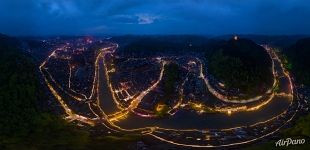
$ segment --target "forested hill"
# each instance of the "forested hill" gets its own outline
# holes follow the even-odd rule
[[[237,40],[231,39],[220,44],[207,54],[207,58],[209,58],[209,64],[208,62],[209,69],[209,73],[213,75],[217,79],[221,81],[225,84],[227,88],[232,89],[238,89],[242,92],[248,95],[255,95],[264,92],[265,89],[271,86],[272,80],[271,60],[268,54],[263,47],[258,45],[252,41],[245,39],[239,39]]]
[[[0,33],[0,50],[1,54],[5,52],[8,52],[8,49],[17,49],[18,45],[20,45],[20,42],[16,39],[5,35]]]
[[[37,67],[34,63],[34,59],[20,49],[19,40],[4,35],[0,35],[0,68],[1,72],[0,77],[0,149],[44,149],[46,148],[50,149],[56,146],[58,148],[75,143],[72,147],[78,148],[85,143],[88,135],[80,131],[77,131],[73,126],[72,128],[65,122],[61,119],[49,113],[39,111],[36,104],[40,101],[46,100],[37,76]]]
[[[305,38],[300,40],[299,40],[294,44],[290,47],[284,50],[284,53],[287,57],[288,58],[288,62],[291,63],[291,68],[290,68],[295,77],[297,82],[308,85],[309,87],[310,83],[310,58],[309,60],[310,52],[310,38]]]

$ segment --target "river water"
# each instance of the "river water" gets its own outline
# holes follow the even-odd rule
[[[231,127],[250,125],[259,122],[267,120],[278,115],[284,111],[288,108],[291,102],[290,97],[281,97],[275,96],[268,104],[258,110],[249,112],[236,112],[229,115],[222,113],[204,114],[200,114],[200,115],[195,112],[187,110],[182,110],[178,111],[175,115],[169,117],[163,118],[144,118],[131,113],[124,119],[114,123],[124,129],[131,129],[145,127],[151,127],[156,126],[164,128],[185,129],[210,129],[233,128]],[[112,99],[105,76],[102,62],[100,61],[99,65],[99,69],[100,75],[99,74],[100,86],[99,88],[100,92],[100,106],[107,114],[111,114],[118,111],[116,105]],[[280,92],[288,93],[289,83],[288,78],[281,78],[279,81]]]

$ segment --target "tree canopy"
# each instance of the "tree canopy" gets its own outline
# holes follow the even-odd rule
[[[267,87],[271,86],[272,82],[271,60],[266,51],[260,46],[251,41],[244,39],[240,39],[236,40],[232,40],[226,41],[214,48],[212,52],[206,56],[209,61],[208,64],[208,69],[209,73],[219,80],[223,82],[228,89],[238,89],[243,93],[251,95],[263,92]]]

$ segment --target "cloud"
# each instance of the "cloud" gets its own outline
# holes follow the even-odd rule
[[[75,16],[80,14],[81,12],[78,5],[72,1],[67,0],[61,1],[54,1],[42,0],[38,2],[37,5],[41,10],[47,11],[47,13],[51,15],[62,16]]]
[[[89,29],[96,29],[103,32],[111,32],[120,34],[133,33],[141,33],[145,34],[150,33],[171,33],[214,34],[241,33],[268,34],[310,34],[310,6],[308,0],[287,0],[282,2],[267,0],[168,0],[69,0],[0,0],[0,32],[16,35],[31,35],[35,33],[44,35],[55,34],[69,34],[73,33],[78,34]],[[99,26],[105,26],[106,30],[103,27],[99,28]]]
[[[142,25],[151,24],[160,19],[161,17],[158,15],[151,14],[145,13],[140,13],[131,15],[126,14],[114,15],[112,18],[112,20],[117,22],[121,24],[137,24]]]
[[[114,15],[111,17],[111,21],[116,23],[119,24],[135,24],[136,22],[136,17],[134,15],[130,15],[120,14],[118,15]]]
[[[155,23],[153,22],[157,20],[161,17],[155,15],[147,14],[139,14],[135,15],[138,17],[138,24],[150,24]]]

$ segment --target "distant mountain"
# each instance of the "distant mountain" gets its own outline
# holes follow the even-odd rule
[[[298,40],[295,44],[288,48],[284,50],[284,54],[287,56],[288,60],[288,62],[292,64],[292,66],[291,70],[296,78],[296,81],[303,84],[310,85],[310,57],[309,59],[310,53],[310,38],[303,38],[305,39]]]
[[[0,50],[1,52],[11,48],[16,48],[21,45],[20,41],[15,38],[10,37],[6,35],[0,33]]]
[[[210,42],[209,38],[205,36],[193,35],[155,35],[149,36],[151,35],[140,36],[126,35],[128,36],[123,36],[113,37],[111,40],[120,44],[120,51],[124,53],[138,55],[149,55],[161,53],[169,54],[170,53],[177,54],[182,53],[202,51],[208,49]]]
[[[239,90],[243,93],[247,95],[255,95],[264,92],[267,88],[271,86],[272,82],[271,60],[268,54],[264,48],[254,43],[253,41],[241,38],[237,40],[232,39],[225,41],[221,43],[216,47],[206,56],[209,61],[208,66],[209,73],[219,80],[223,82],[228,89],[234,89]]]

